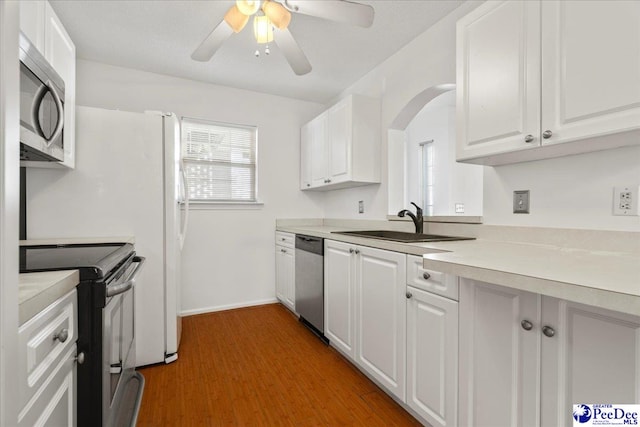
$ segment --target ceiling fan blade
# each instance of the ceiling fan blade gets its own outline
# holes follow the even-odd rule
[[[217,25],[196,49],[191,56],[193,60],[205,62],[210,60],[226,39],[229,38],[233,31],[229,25],[223,20]]]
[[[321,1],[301,0],[284,0],[284,5],[290,10],[299,13],[342,23],[345,23],[367,28],[373,24],[374,16],[375,12],[372,6],[343,0],[325,0]]]
[[[303,75],[309,73],[312,68],[306,56],[297,43],[288,29],[282,30],[274,30],[274,41],[278,46],[296,75]]]

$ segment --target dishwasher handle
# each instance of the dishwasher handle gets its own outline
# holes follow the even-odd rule
[[[301,250],[306,252],[310,252],[315,254],[323,256],[324,252],[324,239],[311,236],[301,235],[296,235],[295,244],[296,250]]]

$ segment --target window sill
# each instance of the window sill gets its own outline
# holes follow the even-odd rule
[[[225,202],[203,201],[191,201],[189,204],[189,209],[192,210],[254,210],[263,209],[264,203],[260,201],[252,202]],[[185,204],[181,202],[181,207],[184,208]]]

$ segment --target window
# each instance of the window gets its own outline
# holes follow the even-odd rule
[[[197,202],[224,202],[228,203],[247,202],[257,202],[256,188],[257,128],[255,127],[212,122],[182,118],[182,153],[187,183],[189,200]]]
[[[433,215],[434,201],[434,158],[433,139],[419,144],[420,145],[422,165],[421,184],[422,204],[425,215]]]

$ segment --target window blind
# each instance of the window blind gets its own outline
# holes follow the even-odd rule
[[[193,201],[241,202],[256,202],[256,173],[257,129],[252,127],[204,121],[182,118],[182,152],[187,182],[189,199]]]

